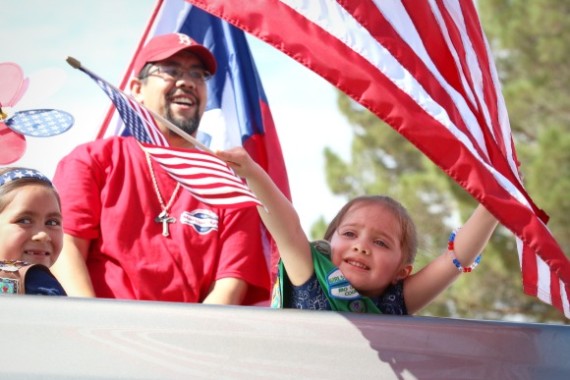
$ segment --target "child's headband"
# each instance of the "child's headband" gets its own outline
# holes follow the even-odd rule
[[[0,186],[16,180],[23,179],[36,179],[45,182],[51,186],[53,186],[50,180],[44,175],[40,172],[36,170],[32,169],[14,169],[0,175]]]

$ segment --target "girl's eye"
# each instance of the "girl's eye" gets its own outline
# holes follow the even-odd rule
[[[377,240],[376,239],[375,244],[381,247],[388,248],[389,248],[387,244],[383,241],[381,240]]]
[[[345,231],[341,233],[342,236],[349,237],[354,237],[356,236],[354,232],[350,231]]]
[[[17,220],[17,223],[20,224],[31,224],[32,222],[30,218],[21,218]]]
[[[54,227],[61,226],[61,221],[58,219],[51,219],[46,222],[46,225]]]

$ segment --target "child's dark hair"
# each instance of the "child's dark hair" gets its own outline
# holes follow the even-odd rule
[[[0,170],[0,212],[3,211],[7,204],[6,198],[5,196],[12,191],[27,185],[34,184],[45,186],[53,190],[60,208],[61,210],[61,201],[58,193],[49,179],[37,170],[21,167],[2,167]]]
[[[375,195],[363,196],[354,198],[344,205],[333,219],[328,226],[323,239],[330,242],[334,233],[349,210],[358,204],[375,203],[383,206],[390,210],[395,217],[399,220],[402,232],[400,239],[400,246],[404,255],[406,264],[413,264],[417,251],[417,233],[415,224],[407,211],[403,205],[389,196]]]

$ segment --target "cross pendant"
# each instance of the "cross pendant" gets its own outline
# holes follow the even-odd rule
[[[162,233],[163,236],[168,237],[169,235],[169,229],[168,224],[177,222],[175,218],[169,216],[167,211],[163,211],[153,220],[158,223],[162,223],[163,230]]]

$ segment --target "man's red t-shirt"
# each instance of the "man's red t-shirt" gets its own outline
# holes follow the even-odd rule
[[[215,280],[230,277],[244,280],[249,286],[244,305],[268,300],[270,283],[267,262],[262,251],[260,219],[255,207],[235,210],[213,208],[196,200],[187,190],[181,188],[169,212],[177,221],[169,225],[169,237],[162,236],[162,224],[153,220],[162,211],[143,151],[134,138],[114,137],[78,146],[59,163],[54,178],[54,183],[61,197],[65,234],[92,241],[86,262],[97,297],[184,302],[202,302]],[[156,179],[165,204],[169,201],[177,183],[156,163],[152,162]]]

